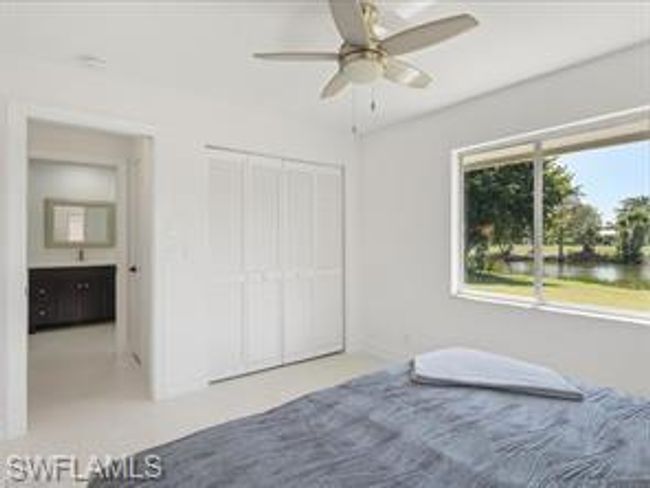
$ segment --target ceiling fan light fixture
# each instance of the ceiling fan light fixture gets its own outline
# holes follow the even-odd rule
[[[384,64],[381,54],[370,51],[355,53],[348,56],[343,60],[342,67],[342,71],[351,83],[362,84],[372,83],[384,75]]]
[[[382,76],[383,70],[380,64],[375,61],[364,59],[360,59],[346,64],[343,68],[343,71],[348,79],[354,83],[359,84],[365,84],[373,82]]]

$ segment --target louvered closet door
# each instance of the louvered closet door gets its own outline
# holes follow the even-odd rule
[[[315,173],[315,208],[314,212],[315,226],[315,244],[314,281],[312,319],[314,348],[321,353],[341,350],[343,346],[344,313],[343,288],[343,183],[341,171],[335,168],[316,168]]]
[[[314,212],[315,184],[313,168],[307,165],[287,162],[285,166],[285,200],[284,238],[285,248],[284,269],[285,273],[284,294],[284,361],[289,362],[304,359],[312,355],[315,349],[312,317],[314,272]]]
[[[206,301],[210,311],[210,326],[206,340],[210,379],[218,379],[244,372],[243,341],[243,306],[244,286],[243,259],[243,192],[245,159],[231,153],[214,153],[209,154],[208,167],[208,194],[209,262],[207,263],[209,276],[208,294]]]
[[[264,158],[250,158],[245,179],[245,214],[244,261],[246,272],[245,321],[244,330],[245,337],[244,346],[247,368],[251,370],[274,366],[282,363],[282,278],[280,246],[280,200],[282,177],[282,162],[277,160]]]

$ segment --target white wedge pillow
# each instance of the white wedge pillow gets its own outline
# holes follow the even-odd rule
[[[582,400],[584,396],[580,389],[573,385],[558,373],[548,368],[488,352],[462,348],[448,348],[420,355],[414,358],[412,369],[412,378],[414,382],[438,386],[458,386],[487,388],[505,390],[511,392],[573,400]]]

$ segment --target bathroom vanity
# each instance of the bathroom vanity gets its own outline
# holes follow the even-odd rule
[[[115,284],[116,266],[87,266],[40,268],[31,269],[29,278],[30,286],[29,313],[29,327],[30,333],[37,332],[46,328],[80,324],[110,322],[115,320]]]

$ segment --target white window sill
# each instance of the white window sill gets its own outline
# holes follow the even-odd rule
[[[518,297],[465,290],[452,292],[453,298],[470,300],[480,302],[541,311],[546,312],[584,317],[619,322],[629,323],[637,325],[650,326],[650,314],[630,312],[621,312],[589,305],[582,306],[573,304],[555,303],[557,302],[549,303],[540,302],[534,298]]]

